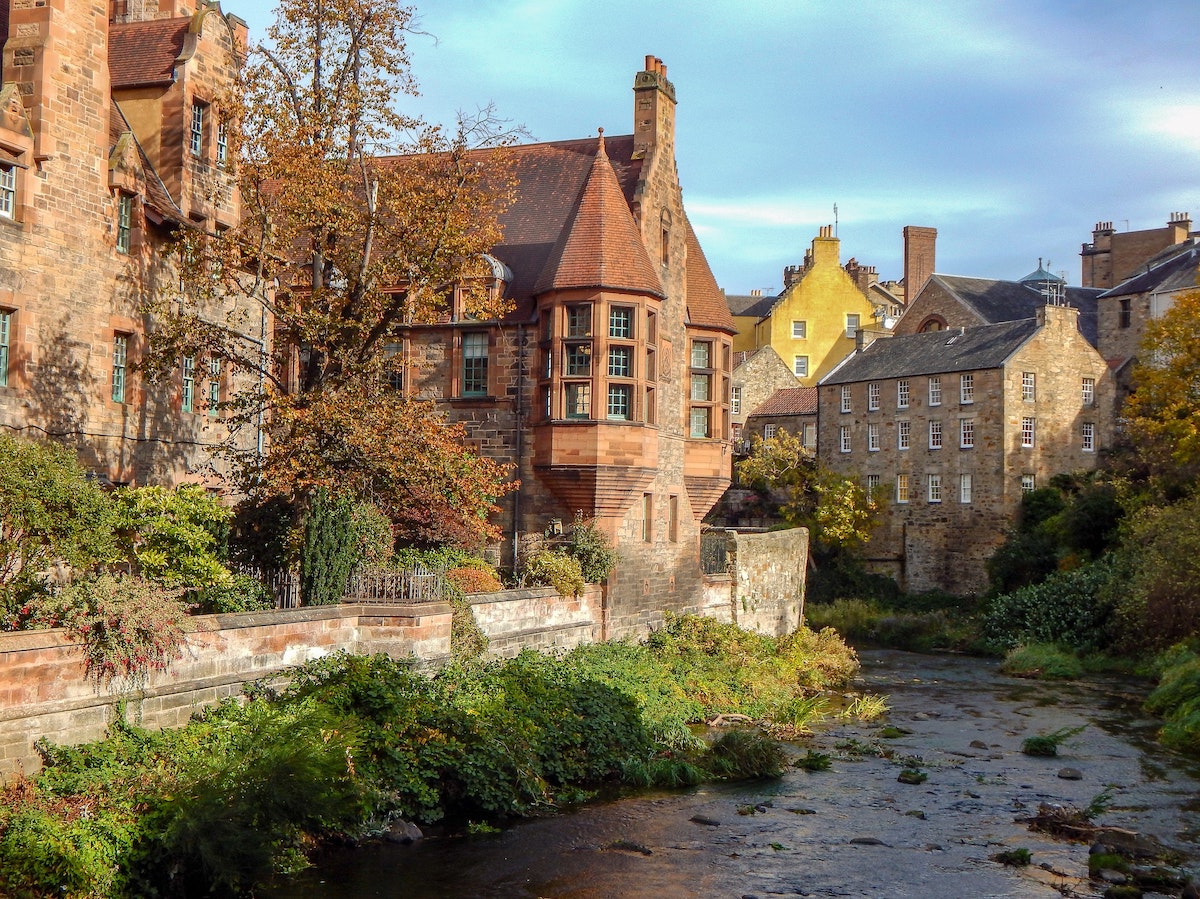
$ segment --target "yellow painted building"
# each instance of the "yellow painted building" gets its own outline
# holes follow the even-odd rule
[[[833,235],[832,226],[823,226],[812,244],[801,270],[789,270],[788,285],[753,325],[754,349],[770,345],[791,368],[801,386],[812,387],[839,362],[855,349],[858,330],[884,330],[887,308],[873,304],[855,280],[840,264],[840,240]],[[734,317],[741,332],[745,317]]]

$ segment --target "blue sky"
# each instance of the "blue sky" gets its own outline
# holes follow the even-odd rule
[[[1079,250],[1097,221],[1112,221],[1118,230],[1163,227],[1172,211],[1200,216],[1200,8],[1198,0],[991,0],[773,0],[605,0],[426,0],[416,5],[424,35],[411,35],[409,45],[422,96],[406,107],[434,122],[452,123],[457,112],[493,103],[501,116],[523,126],[539,141],[632,131],[632,82],[647,53],[662,58],[678,91],[677,158],[686,207],[720,285],[730,293],[779,290],[783,266],[798,263],[821,225],[833,223],[836,203],[843,258],[875,266],[884,280],[901,277],[903,225],[938,228],[937,269],[941,273],[1016,279],[1034,270],[1041,256],[1073,285],[1080,282]],[[271,19],[266,0],[224,0],[224,8],[247,19],[254,40]]]

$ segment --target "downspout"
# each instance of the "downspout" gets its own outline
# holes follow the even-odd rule
[[[512,561],[514,572],[517,566],[520,543],[520,524],[521,494],[524,482],[521,469],[523,455],[524,435],[524,397],[527,350],[527,335],[524,325],[518,325],[516,338],[518,347],[517,354],[517,375],[514,413],[516,474],[518,481],[517,489],[513,491],[512,524]]]

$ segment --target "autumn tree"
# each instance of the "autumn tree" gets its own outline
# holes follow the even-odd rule
[[[780,496],[779,515],[790,524],[809,528],[816,547],[827,552],[858,549],[868,540],[880,505],[879,500],[854,479],[842,477],[821,464],[814,454],[805,448],[800,438],[780,429],[775,436],[767,439],[753,437],[751,456],[736,464],[739,481],[759,489],[773,491]]]
[[[1124,407],[1125,435],[1136,449],[1141,461],[1157,474],[1191,482],[1200,471],[1200,289],[1180,295],[1163,316],[1148,323],[1132,378],[1134,389]]]
[[[190,355],[198,372],[218,371],[244,386],[220,404],[232,429],[261,428],[265,433],[264,452],[227,447],[247,490],[304,502],[317,488],[372,497],[391,514],[400,538],[473,543],[497,535],[488,517],[507,488],[504,468],[469,451],[462,429],[449,425],[435,410],[395,389],[403,362],[395,352],[400,328],[444,315],[450,286],[465,285],[467,312],[491,320],[503,314],[500,298],[487,290],[488,251],[501,238],[497,218],[512,194],[503,151],[508,139],[488,110],[459,122],[451,132],[404,114],[401,101],[416,93],[405,40],[415,27],[414,11],[387,0],[282,0],[265,42],[250,49],[237,88],[220,102],[241,189],[242,221],[226,232],[182,229],[178,246],[183,295],[155,302],[150,372],[169,372]]]

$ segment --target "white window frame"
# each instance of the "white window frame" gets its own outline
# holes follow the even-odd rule
[[[1020,483],[1022,492],[1033,492],[1036,488],[1036,479],[1034,474],[1022,474]]]
[[[740,385],[734,385],[731,389],[731,414],[736,415],[741,414],[742,408],[743,387]]]
[[[839,451],[842,453],[851,453],[851,430],[849,426],[844,425],[839,427]]]
[[[795,355],[793,362],[793,372],[795,376],[801,378],[808,377],[809,371],[809,357],[806,355]]]
[[[1081,389],[1082,402],[1086,406],[1092,406],[1095,402],[1095,378],[1082,378]]]
[[[868,474],[866,477],[866,483],[865,485],[868,492],[872,492],[878,489],[881,484],[881,476],[878,474]]]
[[[10,359],[10,346],[12,327],[13,312],[8,309],[0,308],[0,387],[8,386]]]
[[[880,432],[878,423],[872,422],[867,425],[868,443],[868,450],[874,452],[880,450]]]
[[[776,437],[778,426],[774,423],[769,423],[764,425],[763,436],[764,440],[774,439]]]
[[[124,333],[115,333],[113,340],[112,373],[112,388],[111,397],[114,402],[125,404],[127,393],[128,356],[129,335]]]
[[[226,122],[219,121],[217,127],[216,150],[216,160],[219,165],[224,165],[228,157],[228,131]]]
[[[895,502],[898,504],[906,504],[910,502],[910,492],[909,475],[904,473],[899,473],[896,479],[896,497]]]
[[[928,447],[931,450],[939,450],[943,448],[943,433],[941,420],[934,419],[928,422],[928,438],[929,442]]]
[[[117,216],[116,249],[123,254],[127,254],[131,251],[132,241],[133,207],[133,196],[120,191],[117,195]]]
[[[906,451],[910,449],[911,445],[911,422],[907,420],[902,420],[897,422],[897,449],[900,451]]]
[[[942,398],[941,380],[940,376],[930,376],[928,384],[928,404],[931,406],[941,406]]]
[[[840,402],[840,409],[841,413],[850,413],[852,410],[852,394],[850,385],[841,385]]]
[[[0,165],[0,217],[11,219],[15,218],[17,206],[17,166],[13,164]]]
[[[807,339],[807,320],[792,320],[792,339]]]
[[[855,339],[857,334],[861,327],[861,318],[860,314],[850,313],[846,313],[846,319],[845,336],[850,339]]]
[[[896,384],[897,390],[897,409],[905,409],[909,408],[910,402],[910,383],[908,379],[899,379]]]
[[[1082,443],[1081,448],[1083,452],[1095,452],[1095,426],[1093,422],[1083,422],[1081,428],[1081,433]]]
[[[181,373],[181,412],[190,413],[194,411],[195,395],[195,356],[185,354],[182,358]]]
[[[207,110],[207,104],[193,100],[191,107],[191,116],[189,126],[189,150],[191,155],[198,158],[202,156],[203,152],[204,121]]]
[[[1034,372],[1021,372],[1021,389],[1023,402],[1036,402],[1036,376]]]
[[[971,473],[961,473],[959,479],[959,500],[960,504],[970,504],[973,500],[973,486]]]
[[[965,405],[973,404],[974,400],[974,378],[973,374],[962,374],[960,377],[960,404]]]
[[[1021,418],[1021,446],[1024,448],[1031,448],[1035,446],[1036,438],[1036,419],[1030,416],[1026,416]]]
[[[941,487],[941,473],[929,473],[927,476],[927,500],[930,504],[942,502]]]
[[[960,449],[966,449],[974,448],[974,418],[964,418],[959,420],[960,440]]]
[[[877,411],[880,409],[881,397],[881,385],[877,382],[868,382],[868,411]]]

